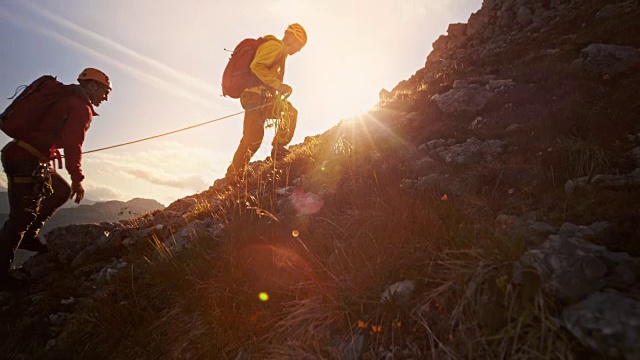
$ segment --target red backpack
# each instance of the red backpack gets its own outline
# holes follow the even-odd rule
[[[223,96],[228,96],[232,98],[239,98],[242,91],[248,88],[261,85],[262,83],[250,69],[250,65],[256,53],[258,47],[268,40],[261,37],[257,39],[244,39],[236,46],[223,73],[222,84]]]
[[[56,101],[74,92],[72,85],[64,85],[51,75],[44,75],[34,81],[23,90],[11,103],[0,116],[0,129],[9,136],[15,139],[21,139],[33,130],[37,129],[44,115]]]

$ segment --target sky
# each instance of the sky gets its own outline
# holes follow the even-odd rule
[[[244,0],[135,0],[72,0],[58,1],[34,0],[0,0],[0,111],[7,107],[16,88],[46,74],[54,75],[64,83],[75,83],[80,70],[93,66],[108,74],[114,86],[108,100],[95,110],[101,115],[94,118],[83,145],[84,152],[172,131],[242,111],[239,100],[221,97],[221,76],[230,54],[226,49],[233,49],[241,39],[272,34],[281,39],[288,24],[298,22],[307,30],[308,42],[302,51],[288,58],[284,81],[294,89],[289,101],[299,110],[298,124],[292,144],[301,143],[305,137],[323,133],[341,120],[367,111],[377,103],[379,90],[390,89],[422,68],[435,40],[446,31],[448,24],[467,21],[469,16],[480,8],[481,0]],[[206,190],[214,180],[223,176],[242,135],[242,114],[234,117],[176,134],[123,147],[87,154],[83,158],[85,197],[94,201],[125,200],[138,197],[155,199],[166,205],[180,198]],[[274,129],[268,129],[261,148],[252,160],[263,159],[269,154]],[[1,144],[11,141],[5,134],[0,134]],[[6,187],[6,177],[2,173],[0,187]],[[64,168],[60,173],[69,180]]]

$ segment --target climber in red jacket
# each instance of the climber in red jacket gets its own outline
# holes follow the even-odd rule
[[[108,94],[112,89],[109,77],[101,71],[93,68],[88,68],[80,72],[77,85],[59,85],[66,90],[48,106],[46,112],[37,121],[38,126],[17,136],[2,149],[2,163],[7,176],[10,211],[9,217],[0,232],[0,290],[17,287],[22,284],[8,274],[15,251],[19,248],[31,251],[46,252],[48,247],[38,239],[38,233],[45,223],[66,201],[75,196],[75,202],[79,203],[84,197],[82,182],[84,178],[81,167],[82,146],[93,117],[97,115],[93,109],[108,99]],[[51,161],[55,171],[55,160],[61,161],[58,149],[64,149],[65,167],[71,177],[72,182],[71,186],[58,174],[52,170]],[[23,102],[34,101],[42,101],[43,97],[26,96]],[[28,108],[38,108],[38,104]]]

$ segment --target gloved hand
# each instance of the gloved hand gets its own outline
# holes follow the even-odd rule
[[[286,95],[288,95],[292,93],[292,90],[291,86],[288,85],[283,83],[275,90],[277,90],[279,94]]]
[[[77,204],[79,204],[82,199],[84,198],[84,189],[81,182],[79,182],[73,181],[71,187],[72,192],[71,193],[70,198],[73,198],[75,194],[75,200],[73,201]]]

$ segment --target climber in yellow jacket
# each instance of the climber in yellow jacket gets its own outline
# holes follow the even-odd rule
[[[225,179],[234,180],[241,173],[261,144],[264,136],[264,123],[273,113],[273,106],[263,106],[273,101],[275,95],[291,94],[293,88],[283,82],[286,59],[290,55],[297,53],[307,43],[307,34],[302,26],[296,23],[288,26],[281,40],[272,35],[263,36],[264,41],[257,49],[250,66],[251,71],[262,84],[247,88],[243,90],[240,96],[241,105],[245,111],[242,138],[231,163],[226,173]],[[287,155],[289,151],[286,147],[291,141],[296,127],[298,111],[287,101],[290,121],[287,128],[276,129],[276,135],[272,144],[271,158],[282,158]]]

